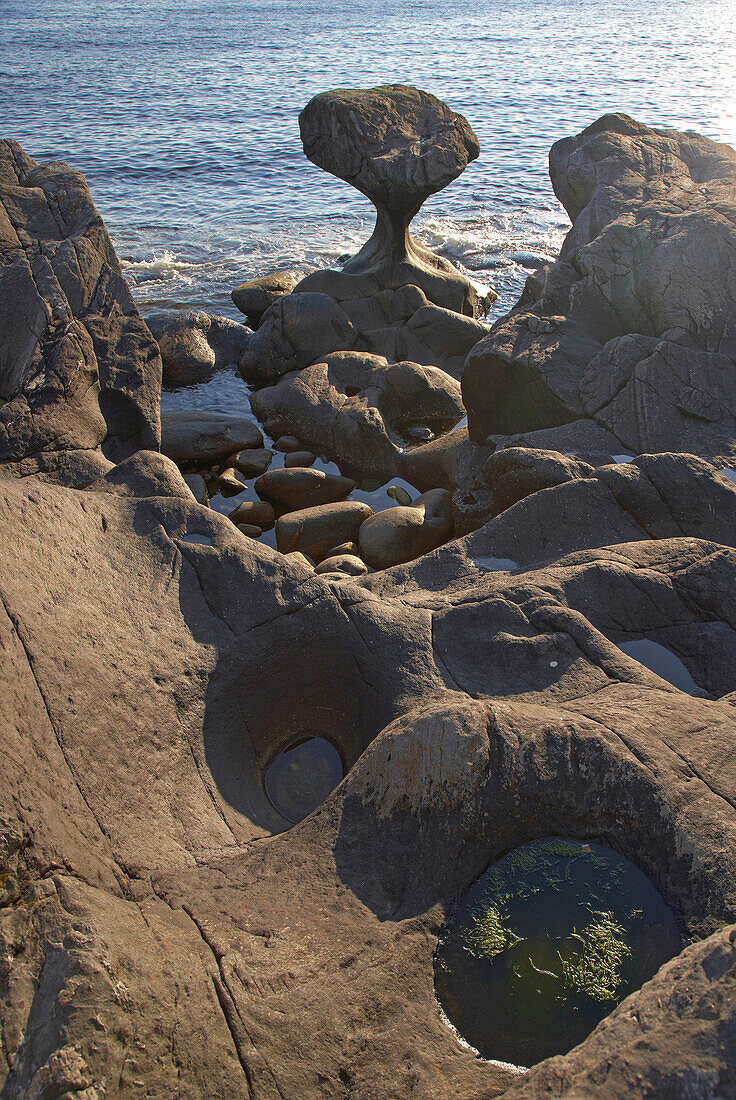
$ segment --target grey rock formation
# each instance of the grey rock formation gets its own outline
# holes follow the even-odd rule
[[[472,285],[446,261],[419,245],[409,234],[408,226],[426,199],[452,182],[479,153],[479,144],[467,120],[432,95],[409,86],[391,85],[368,89],[339,89],[318,94],[308,103],[298,118],[306,156],[320,167],[351,184],[368,197],[377,209],[376,227],[370,240],[343,268],[344,275],[371,276],[386,290],[408,285],[419,286],[434,304],[472,316],[478,300]],[[313,289],[310,276],[299,288]]]
[[[324,360],[284,377],[275,385],[253,392],[251,400],[253,410],[272,435],[287,431],[298,431],[303,442],[320,453],[329,454],[345,472],[384,480],[400,475],[409,459],[405,452],[411,447],[407,433],[414,425],[429,428],[434,435],[446,432],[464,416],[459,384],[442,370],[409,362],[388,363],[386,359],[366,353],[342,352],[326,356]],[[427,485],[423,481],[411,482],[421,489],[446,484],[445,480],[432,480],[431,474]]]
[[[213,316],[201,311],[181,313],[160,313],[147,317],[146,323],[159,344],[163,366],[163,384],[172,387],[194,384],[207,379],[217,370],[238,365],[247,348],[252,333],[247,327],[225,317]]]
[[[0,462],[19,462],[28,459],[50,475],[54,466],[69,463],[68,452],[80,452],[80,458],[97,451],[115,462],[141,448],[158,449],[159,437],[158,405],[161,375],[159,352],[130,295],[108,235],[81,174],[61,162],[38,166],[15,141],[1,140],[0,145],[0,397],[5,402],[0,409]]]
[[[733,253],[736,240],[736,152],[692,133],[648,128],[623,115],[607,115],[576,137],[557,142],[550,155],[550,171],[554,188],[574,222],[557,262],[530,278],[520,304],[470,354],[462,382],[471,438],[480,443],[493,434],[527,433],[588,418],[618,440],[618,449],[635,453],[680,450],[727,459],[736,453],[736,320],[732,306],[736,289]]]
[[[340,272],[315,272],[291,294],[283,297],[267,310],[241,361],[240,368],[247,380],[261,384],[271,382],[282,375],[309,365],[332,353],[351,350],[382,356],[394,362],[406,360],[440,368],[459,381],[468,352],[487,335],[487,328],[474,319],[450,310],[431,305],[419,287],[409,286],[386,290],[373,278],[357,287]]]

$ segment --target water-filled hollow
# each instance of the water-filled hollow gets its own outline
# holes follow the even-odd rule
[[[265,785],[267,794],[275,809],[289,821],[296,824],[318,807],[343,778],[344,768],[340,753],[330,741],[322,737],[306,736],[294,741],[280,752],[272,761],[265,772]]]
[[[485,1058],[527,1067],[576,1047],[617,1004],[655,974],[659,967],[682,949],[682,939],[674,915],[647,876],[624,857],[596,843],[552,838],[520,846],[489,867],[460,899],[443,931],[435,956],[435,988],[441,1008],[459,1035]]]

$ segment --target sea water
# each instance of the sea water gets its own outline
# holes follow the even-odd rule
[[[156,0],[0,0],[0,136],[15,137],[37,160],[64,159],[85,173],[144,315],[162,308],[197,308],[238,318],[229,291],[241,281],[285,265],[300,272],[338,264],[340,257],[357,249],[372,232],[372,207],[356,190],[311,165],[302,154],[297,114],[314,93],[333,87],[412,82],[442,98],[469,119],[481,142],[481,155],[458,180],[426,203],[414,224],[420,238],[500,293],[492,316],[502,315],[516,299],[529,272],[555,255],[569,224],[547,177],[547,153],[553,141],[582,129],[606,111],[622,110],[652,125],[693,128],[717,140],[736,141],[736,0],[520,0]]]

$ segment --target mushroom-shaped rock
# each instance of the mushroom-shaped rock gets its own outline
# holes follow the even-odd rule
[[[410,561],[438,547],[452,536],[453,526],[451,507],[451,493],[442,489],[434,489],[417,498],[411,506],[400,506],[384,510],[371,517],[361,525],[359,533],[360,557],[375,569],[383,569]]]
[[[343,267],[344,274],[380,274],[386,286],[410,283],[420,286],[434,303],[472,314],[477,298],[469,283],[451,265],[417,244],[410,236],[407,228],[425,200],[452,182],[479,153],[479,143],[467,120],[434,96],[411,86],[391,85],[367,89],[337,89],[318,94],[307,105],[298,117],[305,154],[313,163],[353,185],[373,202],[377,210],[377,222],[373,235],[360,252]],[[432,293],[433,275],[440,276]]]

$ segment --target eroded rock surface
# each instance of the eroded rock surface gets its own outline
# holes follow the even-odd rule
[[[708,1100],[735,1095],[736,1044],[736,484],[697,454],[660,453],[613,465],[610,431],[579,415],[572,447],[559,434],[503,438],[499,450],[446,436],[406,452],[405,460],[445,469],[451,486],[472,473],[488,497],[476,500],[479,529],[404,564],[362,575],[354,541],[380,518],[356,501],[317,506],[276,520],[280,553],[244,535],[231,520],[198,504],[171,460],[140,445],[114,463],[99,447],[65,449],[64,418],[81,409],[72,384],[51,391],[44,426],[55,465],[28,455],[24,407],[4,421],[11,461],[0,463],[0,726],[3,736],[3,782],[0,786],[0,948],[2,980],[0,1078],[7,1098],[120,1096],[386,1100],[583,1097]],[[441,1020],[434,993],[432,956],[454,902],[489,863],[519,844],[550,834],[601,840],[637,863],[677,913],[692,944],[621,1004],[579,1047],[524,1074],[476,1058]],[[328,739],[339,752],[346,777],[317,810],[293,828],[269,800],[263,776],[278,753],[310,736]],[[687,673],[687,690],[673,684],[667,664],[650,668],[630,642],[653,643]],[[253,425],[220,443],[269,458]],[[398,394],[432,391],[431,376],[397,370]],[[449,524],[449,492],[425,493],[424,510]],[[135,362],[145,392],[161,368],[155,351]],[[14,320],[6,339],[19,342],[22,326]],[[608,171],[621,171],[615,139]],[[421,498],[392,510],[420,512]]]
[[[61,162],[38,166],[15,141],[1,140],[0,151],[0,397],[5,402],[0,409],[0,462],[24,462],[23,474],[39,469],[51,474],[54,467],[75,461],[86,462],[91,453],[115,462],[141,448],[158,449],[161,366],[158,349],[132,300],[108,235],[81,174]]]
[[[552,185],[574,223],[556,263],[531,276],[519,305],[471,352],[462,381],[471,437],[480,444],[490,435],[526,433],[588,418],[618,440],[618,449],[634,453],[680,450],[727,459],[736,453],[736,316],[732,307],[735,293],[736,152],[693,133],[652,129],[622,115],[606,115],[576,137],[557,142],[550,154]]]
[[[430,434],[446,432],[464,416],[459,384],[441,370],[409,362],[390,363],[384,358],[364,353],[337,352],[300,371],[286,375],[277,384],[253,392],[251,403],[254,411],[272,434],[298,430],[301,439],[320,453],[330,453],[345,472],[384,479],[401,475],[408,462],[420,465],[404,453],[411,447],[411,428],[419,426],[430,430]],[[425,487],[424,479],[415,483],[422,488],[446,483],[430,479],[436,475],[433,470]]]

